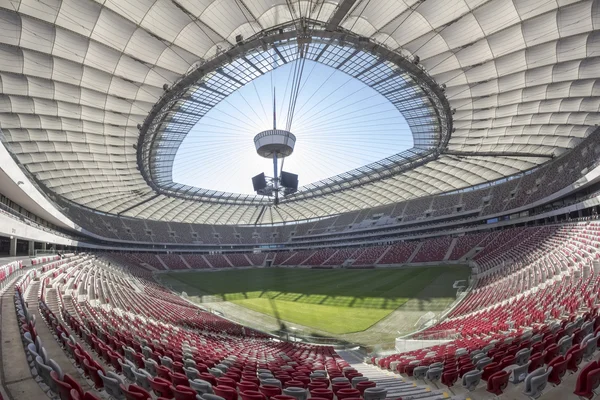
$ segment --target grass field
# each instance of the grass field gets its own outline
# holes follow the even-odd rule
[[[438,311],[438,304],[448,305],[454,298],[456,290],[451,287],[455,280],[466,279],[469,274],[468,268],[459,266],[444,266],[392,269],[350,270],[346,269],[318,270],[278,268],[260,269],[245,269],[204,272],[195,271],[161,274],[163,282],[178,292],[185,292],[190,296],[201,297],[203,302],[226,301],[286,321],[313,328],[336,335],[364,331],[410,300],[418,300],[424,310]],[[447,284],[433,291],[425,289],[443,273],[449,278]],[[421,296],[423,292],[427,293],[426,297]]]

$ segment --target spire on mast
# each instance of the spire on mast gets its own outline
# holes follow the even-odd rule
[[[274,86],[273,91],[273,130],[276,130],[276,91]]]

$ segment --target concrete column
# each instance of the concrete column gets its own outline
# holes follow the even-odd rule
[[[41,244],[41,249],[43,252],[47,251],[47,243],[43,242]]]
[[[17,238],[11,237],[10,239],[9,256],[12,257],[16,257],[17,253]]]
[[[35,242],[33,241],[29,241],[28,244],[28,253],[30,257],[35,255]]]

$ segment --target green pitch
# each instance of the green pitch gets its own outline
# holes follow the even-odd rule
[[[176,291],[184,291],[191,296],[201,296],[207,301],[224,300],[283,320],[314,328],[334,334],[341,334],[364,331],[396,309],[411,299],[417,299],[425,305],[426,311],[441,311],[454,300],[456,291],[451,287],[455,280],[468,279],[469,269],[461,266],[444,266],[392,269],[350,270],[346,269],[322,270],[278,268],[224,270],[212,272],[200,272],[194,271],[162,274],[160,279]],[[425,290],[443,273],[451,278],[443,285],[437,285],[435,290]]]

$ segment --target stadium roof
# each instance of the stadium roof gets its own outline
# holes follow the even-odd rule
[[[478,0],[343,0],[339,1],[227,0],[111,0],[101,1],[79,0],[0,0],[0,122],[5,142],[20,164],[44,187],[65,199],[104,212],[143,218],[217,224],[273,223],[320,217],[473,186],[528,170],[577,145],[600,122],[600,1]],[[394,168],[371,166],[335,180],[301,190],[274,208],[260,198],[245,199],[186,188],[163,187],[151,176],[152,156],[144,158],[143,149],[159,148],[161,141],[143,141],[153,129],[162,130],[173,116],[173,104],[205,74],[234,61],[261,40],[270,47],[269,36],[297,32],[306,37],[324,38],[370,52],[400,66],[398,74],[408,73],[426,95],[437,120],[429,133],[434,140],[417,158],[402,159]],[[410,60],[424,68],[409,70]],[[454,109],[451,122],[443,113]],[[237,45],[237,35],[248,39]]]

